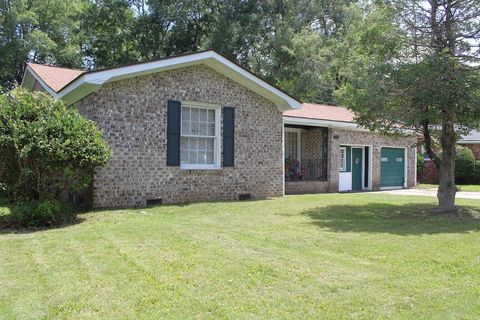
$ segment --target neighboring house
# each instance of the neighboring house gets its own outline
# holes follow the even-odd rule
[[[311,104],[303,104],[301,109],[284,112],[285,134],[285,155],[287,159],[286,179],[286,193],[356,191],[414,187],[416,183],[416,167],[415,136],[397,137],[391,137],[369,131],[358,127],[354,122],[354,114],[350,111],[341,107]],[[300,161],[300,166],[295,162],[288,159],[294,159]]]
[[[418,151],[424,154],[425,159],[423,171],[419,177],[420,182],[427,183],[438,183],[438,170],[433,161],[432,162],[425,152],[423,147]],[[472,130],[468,135],[462,137],[456,144],[470,149],[474,155],[476,160],[480,160],[480,132],[476,130]],[[421,137],[419,140],[422,141]]]
[[[468,148],[471,149],[474,155],[476,160],[480,160],[480,132],[476,130],[474,130],[457,142],[460,145]]]
[[[281,196],[285,193],[314,192],[332,192],[354,190],[376,190],[382,187],[412,187],[415,183],[415,152],[410,151],[414,141],[411,137],[394,139],[360,129],[353,123],[353,115],[343,108],[311,105],[303,105],[295,99],[212,50],[90,72],[32,64],[27,65],[22,85],[32,90],[42,90],[78,108],[79,112],[97,123],[114,152],[112,159],[104,166],[95,170],[93,184],[93,207],[141,206],[156,203],[175,203],[214,200],[258,199]],[[285,138],[285,157],[283,146]]]

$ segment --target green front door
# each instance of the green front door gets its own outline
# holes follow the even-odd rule
[[[352,148],[352,190],[362,190],[362,180],[363,160],[363,149],[361,148]]]
[[[404,183],[405,163],[405,150],[402,148],[381,148],[381,187],[403,187]]]

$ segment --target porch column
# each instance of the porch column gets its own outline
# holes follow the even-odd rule
[[[339,133],[334,129],[328,128],[329,141],[328,146],[329,150],[328,155],[328,161],[327,165],[328,169],[329,193],[339,192],[339,175],[340,165],[339,156],[340,158],[339,151],[340,153]]]

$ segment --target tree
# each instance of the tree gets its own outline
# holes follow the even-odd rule
[[[0,6],[0,86],[7,87],[12,87],[15,82],[20,83],[24,72],[25,62],[46,63],[60,65],[66,67],[80,67],[82,63],[82,55],[79,40],[79,21],[77,16],[83,9],[85,0],[2,0]]]
[[[93,122],[81,116],[76,109],[66,107],[62,101],[53,99],[45,93],[36,92],[32,93],[21,89],[17,89],[0,96],[0,184],[5,185],[10,198],[16,202],[31,201],[41,201],[56,198],[67,186],[74,187],[79,190],[88,186],[92,171],[96,167],[105,164],[111,155],[111,150],[102,138],[102,133],[98,130]]]
[[[95,69],[116,66],[139,61],[139,52],[133,31],[135,23],[134,13],[131,7],[129,0],[96,0],[89,2],[79,16],[80,16],[82,52],[84,55],[84,66],[91,69]],[[151,30],[145,30],[147,34]]]
[[[362,125],[373,130],[390,133],[399,133],[401,129],[409,129],[422,134],[426,151],[439,170],[438,211],[455,211],[455,146],[459,135],[470,129],[480,126],[480,77],[477,65],[479,61],[480,17],[479,0],[401,0],[392,5],[378,2],[372,7],[366,7],[367,13],[363,21],[358,22],[349,37],[355,49],[351,58],[354,63],[350,72],[348,83],[339,90],[338,95],[342,103],[357,113],[357,121]],[[436,140],[442,152],[441,158],[436,152]]]

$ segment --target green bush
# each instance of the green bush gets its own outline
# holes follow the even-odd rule
[[[10,199],[18,203],[27,203],[57,198],[59,194],[67,188],[76,193],[89,186],[92,172],[95,167],[104,165],[111,155],[111,150],[104,141],[102,135],[93,122],[81,116],[75,108],[69,108],[61,100],[53,100],[48,94],[37,92],[30,92],[20,89],[16,89],[0,96],[0,184],[5,186]]]
[[[424,155],[422,153],[418,152],[417,153],[417,175],[419,175],[419,176],[423,173],[425,161]]]
[[[463,147],[457,147],[456,151],[457,153],[455,167],[455,176],[458,183],[473,183],[474,178],[475,166],[475,158],[473,153],[470,149]]]
[[[17,204],[11,211],[12,222],[17,225],[23,227],[40,227],[56,225],[66,222],[73,217],[70,212],[59,200],[49,199],[50,200],[38,201],[31,201]]]
[[[473,183],[476,184],[480,184],[480,160],[476,160],[475,163],[474,179]]]

